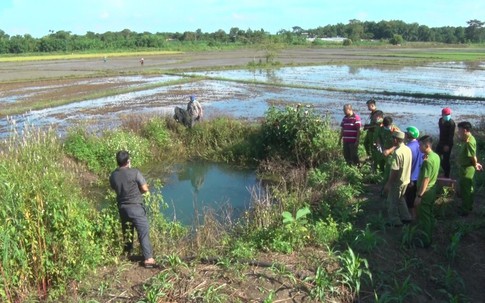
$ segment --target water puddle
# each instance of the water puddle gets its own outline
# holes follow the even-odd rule
[[[176,220],[185,225],[202,224],[204,212],[210,210],[214,210],[216,215],[221,219],[229,218],[234,219],[238,217],[241,213],[249,208],[251,200],[251,190],[257,187],[259,183],[253,170],[238,168],[229,165],[203,162],[190,162],[179,164],[174,167],[172,172],[167,178],[163,172],[157,172],[156,168],[150,171],[146,176],[164,180],[164,185],[161,191],[164,200],[168,205],[168,209],[163,210],[164,215],[170,220]]]

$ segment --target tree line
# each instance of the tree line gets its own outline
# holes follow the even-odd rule
[[[345,38],[355,43],[364,40],[378,40],[394,42],[408,41],[413,42],[434,42],[454,44],[461,43],[481,43],[485,41],[485,22],[476,19],[467,21],[467,26],[454,27],[450,26],[440,27],[430,27],[416,23],[407,23],[397,20],[375,22],[352,19],[346,24],[341,23],[310,29],[304,29],[296,25],[290,30],[280,30],[275,34],[271,34],[263,29],[259,30],[243,30],[233,26],[228,33],[222,29],[212,33],[208,33],[201,30],[171,33],[163,32],[152,33],[148,32],[138,33],[127,29],[117,32],[94,33],[89,31],[84,35],[77,35],[65,30],[55,31],[51,30],[48,34],[40,38],[34,38],[30,34],[10,36],[0,29],[0,54],[13,54],[32,53],[102,51],[111,50],[162,49],[173,49],[185,44],[201,45],[209,47],[227,45],[246,45],[266,43],[282,43],[290,45],[303,45],[309,42],[307,38],[319,38],[340,37]],[[314,43],[322,40],[316,39]]]

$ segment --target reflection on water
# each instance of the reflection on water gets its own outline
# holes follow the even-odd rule
[[[179,164],[175,166],[173,171],[169,176],[165,178],[154,171],[150,172],[149,176],[155,178],[160,178],[166,180],[161,192],[165,202],[168,204],[168,209],[162,211],[169,220],[173,219],[187,225],[196,224],[202,224],[204,211],[210,210],[214,210],[217,215],[221,217],[228,216],[233,219],[240,215],[242,211],[248,208],[251,200],[250,189],[259,185],[253,170],[236,168],[228,165],[203,162],[188,162],[190,163]]]

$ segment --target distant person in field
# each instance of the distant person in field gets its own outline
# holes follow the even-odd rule
[[[455,123],[451,117],[451,108],[447,107],[442,109],[442,117],[440,118],[438,123],[439,127],[439,140],[436,149],[437,154],[439,154],[441,158],[441,166],[444,172],[444,178],[450,178],[450,168],[451,170],[450,161],[450,157],[454,141],[455,127]]]
[[[195,123],[201,121],[201,120],[203,116],[203,109],[201,105],[196,98],[197,97],[193,95],[189,97],[189,101],[187,105],[187,111],[190,118],[190,127],[194,127]]]
[[[484,168],[482,166],[478,161],[476,151],[476,141],[471,132],[472,126],[470,122],[466,121],[458,123],[458,135],[461,142],[461,148],[458,155],[459,177],[459,187],[462,199],[462,204],[460,209],[461,215],[466,216],[472,211],[474,199],[474,191],[473,182],[475,171],[480,171]]]
[[[432,235],[434,227],[434,222],[433,209],[436,197],[436,183],[440,167],[440,158],[432,149],[432,138],[429,136],[424,136],[419,139],[419,149],[424,155],[422,165],[419,172],[419,176],[416,185],[417,189],[414,204],[417,211],[417,228],[422,232],[416,234],[420,241],[414,244],[428,247],[432,242]]]
[[[354,112],[350,104],[345,104],[343,108],[344,116],[341,123],[341,131],[339,141],[339,143],[343,142],[343,152],[345,160],[349,165],[359,165],[358,149],[360,137],[361,120],[359,115]]]
[[[398,227],[410,223],[412,219],[407,206],[404,196],[407,186],[410,181],[412,156],[410,148],[404,145],[405,134],[400,131],[392,132],[393,144],[396,148],[390,156],[390,171],[389,176],[385,185],[383,191],[387,193],[388,215],[388,221],[386,225],[389,226]]]
[[[149,226],[142,194],[148,192],[148,185],[140,171],[131,167],[130,155],[127,151],[122,150],[117,152],[116,157],[118,168],[112,172],[109,179],[111,188],[116,192],[118,208],[122,226],[122,231],[125,242],[124,252],[130,255],[133,249],[133,234],[135,228],[136,230],[144,258],[144,266],[150,268],[155,265],[155,261],[153,257],[152,247],[149,238]]]

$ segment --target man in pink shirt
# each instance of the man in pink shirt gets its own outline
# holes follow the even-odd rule
[[[353,112],[352,106],[349,104],[344,104],[343,110],[345,115],[342,120],[341,125],[341,131],[340,136],[339,143],[343,142],[343,151],[344,157],[348,165],[359,165],[358,149],[360,137],[361,120],[359,116]]]

